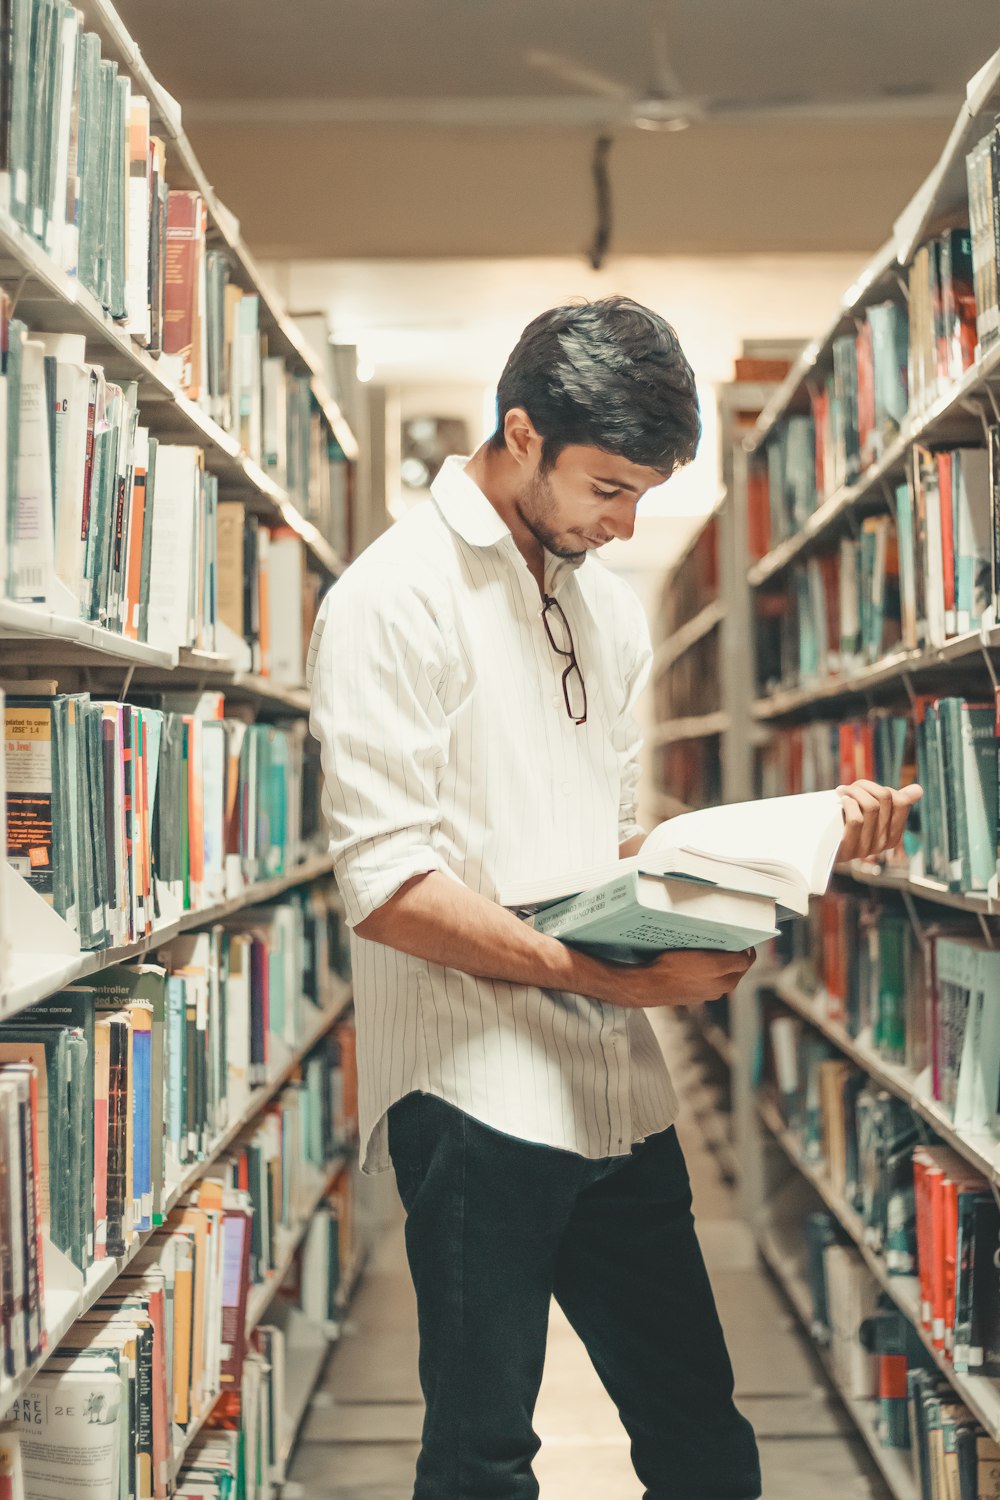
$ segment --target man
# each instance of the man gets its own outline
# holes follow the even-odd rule
[[[367,550],[325,599],[312,646],[313,728],[321,742],[335,866],[353,935],[363,1166],[373,1172],[393,1164],[407,1216],[406,1245],[418,1302],[421,1383],[427,1406],[413,1500],[534,1500],[539,1491],[530,1466],[539,1443],[531,1427],[553,1294],[580,1335],[631,1437],[633,1464],[650,1500],[751,1500],[761,1492],[754,1434],[733,1403],[733,1375],[693,1226],[686,1169],[672,1124],[677,1102],[644,1007],[705,1001],[735,987],[754,959],[751,953],[671,952],[638,969],[597,961],[538,933],[496,903],[496,892],[511,879],[583,868],[635,850],[639,736],[632,713],[651,666],[648,629],[637,599],[589,553],[613,537],[630,538],[640,497],[694,456],[701,429],[693,376],[672,329],[657,315],[622,297],[544,312],[524,332],[499,381],[497,433],[469,460],[449,459],[432,495]],[[844,790],[846,856],[873,853],[898,842],[915,787],[901,793],[862,782]]]

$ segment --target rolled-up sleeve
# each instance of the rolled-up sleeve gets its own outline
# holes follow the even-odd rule
[[[412,876],[445,867],[433,843],[440,818],[438,791],[441,772],[448,759],[449,729],[440,694],[448,663],[446,640],[432,599],[404,579],[387,578],[376,599],[370,598],[349,572],[331,590],[321,609],[310,650],[311,728],[321,747],[324,782],[323,802],[330,828],[330,847],[348,924],[354,927],[382,905]]]
[[[620,845],[644,830],[637,820],[638,790],[641,773],[640,755],[643,737],[637,716],[637,704],[650,674],[653,654],[645,615],[636,600],[636,607],[622,651],[623,660],[629,663],[624,677],[624,698],[621,710],[613,728],[612,737],[619,764],[619,818],[618,841]]]

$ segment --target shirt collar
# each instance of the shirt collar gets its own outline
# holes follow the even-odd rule
[[[431,486],[431,494],[447,524],[470,545],[487,548],[508,540],[514,546],[511,531],[483,492],[467,472],[466,466],[470,460],[466,457],[453,455],[446,459]],[[585,558],[572,562],[545,552],[547,590],[555,594],[564,577],[580,567]]]
[[[472,546],[489,547],[511,537],[510,530],[479,487],[464,468],[470,459],[462,456],[451,456],[446,459],[431,487],[431,494],[448,525]]]

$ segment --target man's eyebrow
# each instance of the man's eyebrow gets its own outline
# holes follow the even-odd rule
[[[593,474],[589,477],[596,483],[603,484],[614,488],[626,490],[632,493],[639,493],[639,487],[622,480],[616,478],[600,476]]]

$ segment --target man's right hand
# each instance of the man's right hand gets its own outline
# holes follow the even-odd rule
[[[733,990],[756,959],[756,951],[751,949],[727,953],[696,949],[667,951],[648,965],[636,966],[601,963],[600,967],[607,977],[597,998],[632,1008],[651,1008],[664,1006],[701,1004]],[[594,982],[581,988],[584,993],[595,993]]]

